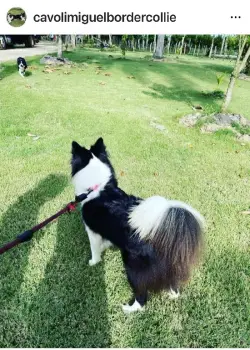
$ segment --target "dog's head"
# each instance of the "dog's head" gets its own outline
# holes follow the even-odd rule
[[[14,16],[13,15],[8,13],[7,18],[7,19],[9,23],[13,21],[14,20]]]
[[[72,153],[71,164],[73,183],[75,187],[75,191],[76,195],[81,195],[79,194],[85,193],[91,188],[98,188],[96,194],[100,192],[108,184],[116,186],[117,182],[114,170],[110,162],[108,153],[106,147],[102,138],[100,138],[88,149],[80,145],[74,141],[72,143]]]

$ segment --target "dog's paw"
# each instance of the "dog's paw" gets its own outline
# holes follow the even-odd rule
[[[180,296],[180,294],[179,290],[174,291],[173,289],[170,289],[168,293],[169,297],[171,300],[176,299]]]
[[[127,305],[129,304],[123,305],[122,304],[122,309],[125,314],[129,314],[133,312],[139,311],[143,311],[145,309],[137,302],[136,302],[132,305]]]
[[[90,259],[89,262],[89,266],[93,266],[97,264],[101,261],[101,259],[97,260],[93,259]]]

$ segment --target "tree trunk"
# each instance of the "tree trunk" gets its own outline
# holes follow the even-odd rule
[[[58,35],[58,47],[57,56],[58,58],[62,58],[63,46],[62,35]]]
[[[185,34],[182,38],[180,49],[180,55],[182,55],[184,43],[185,36]]]
[[[159,59],[163,58],[164,44],[165,35],[158,35],[157,38],[157,42],[156,49],[154,53],[153,57]]]
[[[148,35],[146,35],[146,50],[148,50]]]
[[[156,35],[154,35],[153,49],[153,52],[155,52],[156,48]]]
[[[242,38],[242,42],[243,43],[239,42],[239,49],[237,58],[233,72],[231,74],[229,83],[224,101],[222,107],[222,112],[225,112],[227,109],[232,98],[233,90],[234,86],[239,74],[241,66],[241,62],[240,61],[245,45],[247,41],[247,36],[245,36]]]
[[[213,51],[213,49],[215,37],[213,36],[211,45],[209,54],[209,58],[211,58]]]
[[[245,73],[250,76],[250,58],[249,56],[247,63],[246,61]]]
[[[198,48],[197,52],[197,56],[199,56],[200,50],[200,42]]]
[[[220,53],[221,56],[223,53],[225,41],[225,36],[223,36],[221,48]]]
[[[223,54],[225,55],[227,50],[228,42],[228,38],[226,35],[224,46]]]
[[[246,71],[249,73],[247,73],[249,76],[250,72],[249,68],[250,56],[250,44],[249,47],[243,59],[242,63],[240,67],[239,72],[243,71],[246,66]]]
[[[71,44],[73,49],[75,49],[76,45],[76,35],[71,35]]]
[[[167,50],[167,54],[170,54],[170,50],[171,38],[173,36],[169,35],[168,38]]]
[[[109,45],[112,46],[112,35],[109,35]]]

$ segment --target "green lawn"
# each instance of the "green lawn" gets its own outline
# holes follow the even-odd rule
[[[113,250],[106,251],[103,262],[92,268],[86,263],[91,255],[88,240],[81,223],[79,212],[63,217],[36,235],[35,239],[1,256],[0,275],[0,347],[248,347],[250,343],[250,251],[250,216],[240,214],[250,206],[250,146],[241,144],[225,133],[202,135],[198,129],[187,129],[178,123],[179,117],[192,112],[190,105],[201,104],[208,113],[218,110],[222,101],[201,95],[201,91],[216,90],[216,73],[227,73],[221,87],[225,91],[232,68],[231,62],[190,57],[170,58],[168,62],[153,62],[143,58],[145,54],[128,54],[126,60],[119,59],[121,53],[112,53],[113,58],[94,50],[83,50],[64,55],[78,63],[75,67],[44,73],[38,58],[26,58],[32,69],[25,79],[20,78],[14,62],[3,64],[4,69],[0,70],[0,183],[0,242],[5,242],[52,214],[73,198],[74,194],[70,179],[70,167],[69,163],[72,139],[88,146],[102,135],[111,154],[121,188],[142,198],[156,194],[188,202],[200,211],[207,219],[206,250],[203,264],[194,273],[190,282],[176,301],[169,300],[166,293],[151,298],[145,312],[125,317],[120,305],[130,299],[130,291],[125,278],[119,251]],[[229,110],[250,117],[250,82],[238,81]],[[161,131],[152,127],[151,122],[164,125],[166,129]],[[28,133],[40,136],[39,140],[33,140]],[[101,74],[96,74],[97,66],[102,66]]]

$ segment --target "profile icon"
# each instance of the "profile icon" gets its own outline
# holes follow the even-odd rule
[[[7,14],[7,21],[10,25],[14,27],[18,27],[22,26],[25,23],[26,19],[26,15],[25,11],[21,8],[16,7],[10,9]]]

